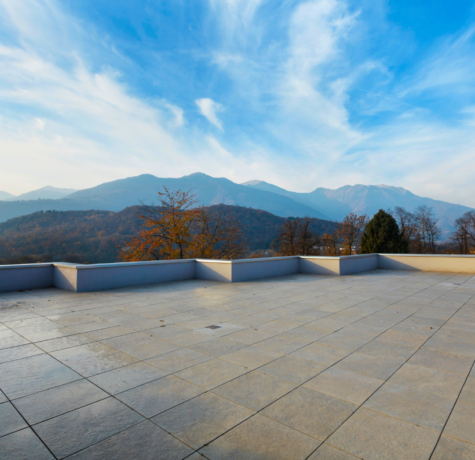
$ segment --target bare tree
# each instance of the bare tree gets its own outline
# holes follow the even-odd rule
[[[333,232],[335,233],[329,234],[325,233],[322,237],[321,239],[321,243],[323,247],[323,254],[321,255],[330,256],[336,256],[338,255],[337,244],[337,232]]]
[[[237,259],[242,257],[245,248],[243,232],[241,227],[235,219],[227,217],[222,210],[216,210],[212,208],[202,207],[194,223],[193,229],[194,238],[190,247],[190,251],[194,258],[221,259]]]
[[[455,223],[456,229],[451,238],[457,245],[459,250],[459,254],[469,254],[475,252],[475,211],[469,211],[456,220]]]
[[[279,255],[283,256],[302,255],[318,255],[318,245],[320,241],[319,237],[311,228],[312,220],[308,217],[301,219],[287,219],[281,228],[277,238],[273,243]]]
[[[279,255],[285,256],[292,255],[296,255],[296,243],[298,226],[299,224],[298,219],[287,219],[282,226],[277,237],[273,242],[272,245]]]
[[[436,253],[436,241],[440,238],[441,232],[437,224],[438,221],[435,216],[431,207],[424,205],[418,207],[414,213],[415,231],[415,238],[419,253]]]
[[[394,211],[389,211],[393,216],[398,224],[400,230],[403,237],[407,242],[409,252],[417,252],[415,241],[416,230],[415,215],[402,207],[396,207]]]
[[[344,247],[343,254],[347,255],[351,255],[353,247],[356,246],[360,238],[361,234],[369,220],[368,215],[363,215],[359,216],[351,212],[340,224],[337,234],[340,239],[341,237]]]

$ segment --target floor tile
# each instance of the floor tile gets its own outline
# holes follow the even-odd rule
[[[89,377],[101,373],[105,372],[137,362],[137,358],[131,356],[100,343],[95,342],[90,344],[75,347],[57,351],[51,353],[52,356],[85,377]]]
[[[410,347],[398,344],[374,340],[358,350],[359,353],[363,353],[375,356],[400,360],[401,364],[408,359],[417,352],[417,348]]]
[[[475,406],[470,404],[466,404],[462,402],[457,402],[454,409],[444,430],[444,434],[475,445]]]
[[[378,389],[385,381],[372,378],[335,368],[329,368],[311,380],[304,384],[304,387],[356,404],[360,405]]]
[[[8,460],[54,460],[53,456],[30,428],[27,428],[22,430],[0,438],[0,458]]]
[[[423,349],[435,351],[443,353],[453,354],[473,359],[475,359],[475,344],[461,342],[440,338],[436,335],[428,340],[422,347]]]
[[[306,328],[307,327],[326,331],[333,332],[343,328],[353,321],[348,321],[335,319],[331,317],[326,317],[306,324]]]
[[[214,340],[214,337],[208,334],[196,331],[188,331],[183,333],[167,337],[166,340],[171,343],[176,345],[178,347],[187,347],[210,340]]]
[[[254,369],[264,365],[283,356],[284,354],[273,351],[263,349],[253,346],[249,346],[221,356],[220,359],[224,360],[248,369]]]
[[[102,342],[107,345],[142,360],[150,358],[179,349],[180,347],[164,340],[155,337],[151,337],[139,332],[138,333],[123,335],[119,337],[103,340]]]
[[[301,358],[328,365],[332,365],[339,361],[345,357],[351,352],[338,348],[331,347],[315,343],[314,343],[296,351],[292,353],[292,355]]]
[[[27,345],[22,345],[10,348],[0,349],[0,364],[7,362],[38,355],[44,353],[40,348],[33,344],[25,344]]]
[[[202,447],[255,413],[255,412],[212,393],[207,393],[197,397],[163,413],[153,418],[152,421],[157,424],[165,430],[195,449],[198,449]]]
[[[177,350],[148,359],[146,362],[163,370],[169,373],[174,373],[195,365],[211,360],[213,357],[185,348]]]
[[[197,352],[215,357],[218,357],[230,353],[246,346],[246,344],[226,338],[219,338],[199,343],[195,345],[190,346],[189,348]]]
[[[35,345],[44,351],[48,353],[68,348],[77,347],[75,346],[84,345],[95,341],[91,338],[81,334],[77,334],[75,335],[37,342]]]
[[[418,348],[426,341],[428,337],[424,335],[416,334],[408,332],[399,331],[391,329],[379,336],[376,340],[385,342],[394,343],[406,346]]]
[[[113,323],[106,320],[99,320],[97,321],[91,322],[89,323],[71,326],[71,329],[73,329],[77,332],[81,333],[85,333],[94,331],[107,328],[113,327],[114,325]]]
[[[449,373],[457,373],[466,376],[469,372],[473,362],[473,359],[464,357],[437,352],[428,350],[420,349],[407,363],[442,371]]]
[[[456,399],[465,380],[464,377],[458,374],[451,374],[436,370],[410,364],[404,364],[391,378],[389,382],[395,384],[417,389],[453,400]]]
[[[116,395],[118,399],[146,417],[149,418],[197,396],[205,391],[199,387],[174,376],[168,376]]]
[[[108,398],[36,425],[35,430],[41,438],[58,458],[63,458],[100,441],[142,421],[142,417],[118,401],[112,398]]]
[[[43,330],[40,328],[33,327],[29,328],[22,328],[18,331],[22,334],[21,335],[31,342],[37,342],[54,339],[58,338],[65,337],[77,334],[77,332],[71,328],[56,325],[56,327],[49,330]]]
[[[425,429],[404,421],[389,417],[367,409],[361,408],[328,439],[328,443],[337,448],[341,449],[358,457],[370,460],[427,460],[436,444],[439,434],[434,431]]]
[[[244,406],[256,411],[261,409],[284,395],[293,389],[295,385],[273,377],[259,373],[255,371],[242,376],[214,389],[213,392]]]
[[[112,327],[98,330],[85,333],[85,335],[97,341],[100,341],[120,336],[134,333],[133,329],[122,326],[114,326]]]
[[[358,458],[348,453],[331,446],[329,444],[323,443],[307,460],[355,460]]]
[[[60,385],[81,379],[81,376],[64,365],[60,363],[50,356],[44,354],[6,363],[0,365],[0,387],[10,399],[14,399],[51,388]]]
[[[144,421],[98,443],[70,457],[71,460],[103,460],[107,459],[120,460],[155,460],[159,459],[170,460],[181,460],[191,454],[193,450],[149,421]]]
[[[211,460],[296,460],[305,459],[321,443],[317,440],[312,438],[261,415],[257,414],[200,450],[204,455]]]
[[[355,336],[352,336],[344,332],[340,331],[327,336],[318,340],[317,343],[344,349],[350,351],[354,351],[362,347],[372,339]]]
[[[12,404],[8,402],[0,404],[0,437],[7,435],[11,433],[27,427],[27,424]]]
[[[439,441],[436,448],[431,460],[471,460],[475,459],[475,445],[471,444],[443,435]]]
[[[30,425],[38,423],[103,399],[107,398],[109,395],[85,379],[82,379],[27,396],[15,400],[14,403],[16,407]]]
[[[315,341],[322,337],[324,337],[332,333],[328,331],[324,331],[316,329],[309,328],[302,326],[304,327],[300,327],[287,331],[281,335],[294,337],[303,340]]]
[[[299,431],[323,441],[332,433],[357,409],[356,405],[305,388],[299,387],[272,404],[262,411],[262,414]]]
[[[4,349],[8,348],[17,347],[21,345],[29,344],[30,342],[25,338],[9,329],[4,330],[0,330],[0,349]]]
[[[464,385],[461,393],[459,397],[459,401],[465,403],[475,405],[475,376],[471,377],[469,377],[466,381]]]
[[[176,376],[208,390],[216,387],[244,374],[250,370],[230,363],[217,358],[213,359],[186,369],[177,373]]]
[[[262,348],[273,351],[286,354],[290,353],[309,344],[309,341],[306,341],[288,336],[278,335],[260,342],[254,346]]]
[[[253,329],[245,329],[245,330],[232,334],[226,338],[246,344],[250,345],[267,339],[276,334],[262,331],[258,331]]]
[[[361,353],[355,352],[335,365],[336,368],[356,373],[377,379],[386,380],[401,366],[400,360],[389,358],[385,358],[377,356],[368,355]]]
[[[111,394],[116,394],[141,385],[168,375],[168,373],[154,367],[144,362],[138,362],[117,369],[89,377],[89,380],[106,391]]]
[[[388,382],[375,393],[364,405],[364,407],[410,422],[423,427],[438,431],[442,431],[445,424],[453,407],[454,401],[419,390],[392,384]]]
[[[295,328],[296,326],[293,324],[289,324],[285,322],[281,321],[271,321],[260,325],[255,328],[256,329],[261,332],[265,332],[273,334],[280,334],[287,331]]]
[[[295,384],[302,384],[327,368],[326,365],[288,355],[282,357],[263,366],[258,369],[258,372],[282,379]]]

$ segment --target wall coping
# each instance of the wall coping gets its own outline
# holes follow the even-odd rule
[[[11,269],[33,268],[49,267],[53,267],[54,263],[50,262],[48,263],[44,263],[24,264],[18,264],[4,265],[0,265],[0,270]]]
[[[431,258],[432,257],[453,258],[475,258],[475,253],[474,255],[468,254],[392,254],[378,253],[377,255],[381,256],[394,257],[427,257]],[[357,255],[360,256],[362,255]],[[354,257],[356,256],[351,256]]]
[[[75,268],[79,270],[101,268],[117,268],[127,266],[158,265],[169,264],[198,262],[218,264],[236,264],[255,263],[271,261],[298,259],[323,260],[352,260],[360,258],[379,256],[392,257],[406,257],[410,258],[414,257],[431,258],[475,258],[475,255],[451,254],[397,254],[373,253],[371,254],[363,254],[340,256],[295,256],[275,257],[227,260],[219,259],[185,259],[163,260],[149,261],[105,263],[95,264],[80,264],[65,262],[50,262],[42,263],[20,264],[0,265],[0,270],[7,269],[37,268],[42,267],[54,267]]]

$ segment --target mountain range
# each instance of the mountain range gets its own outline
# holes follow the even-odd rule
[[[216,178],[200,173],[196,173],[180,178],[161,178],[148,174],[112,181],[87,189],[75,191],[57,199],[27,199],[19,197],[32,196],[39,197],[39,191],[27,193],[13,199],[9,198],[5,201],[0,201],[0,222],[16,217],[43,210],[97,210],[120,211],[129,206],[133,206],[143,202],[149,204],[158,203],[157,192],[162,191],[164,186],[172,190],[191,191],[196,194],[200,204],[209,205],[222,204],[240,206],[263,210],[282,217],[292,216],[297,217],[307,216],[329,220],[341,220],[350,212],[372,216],[380,209],[388,209],[401,206],[412,212],[420,205],[426,205],[432,207],[437,218],[444,238],[452,233],[454,220],[472,208],[418,196],[403,188],[384,185],[364,185],[344,186],[337,189],[318,188],[311,192],[305,193],[292,192],[263,181],[255,180],[240,185],[225,178]],[[5,200],[0,194],[0,200]],[[46,187],[41,190],[54,188]]]
[[[35,190],[16,196],[4,191],[0,191],[0,200],[7,201],[29,200],[50,199],[60,199],[65,197],[77,191],[76,189],[58,188],[50,186],[46,186],[39,189]]]

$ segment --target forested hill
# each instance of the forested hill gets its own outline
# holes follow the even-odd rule
[[[133,206],[118,212],[92,210],[88,211],[42,211],[9,220],[0,224],[0,263],[21,263],[55,261],[82,263],[99,263],[114,262],[118,260],[118,247],[123,245],[140,230],[142,224],[137,216],[138,206]],[[243,229],[249,251],[268,248],[277,235],[279,229],[286,219],[261,210],[236,206],[216,205],[210,207],[222,211],[239,222]],[[334,231],[335,224],[327,220],[313,219],[313,230],[320,234]]]

